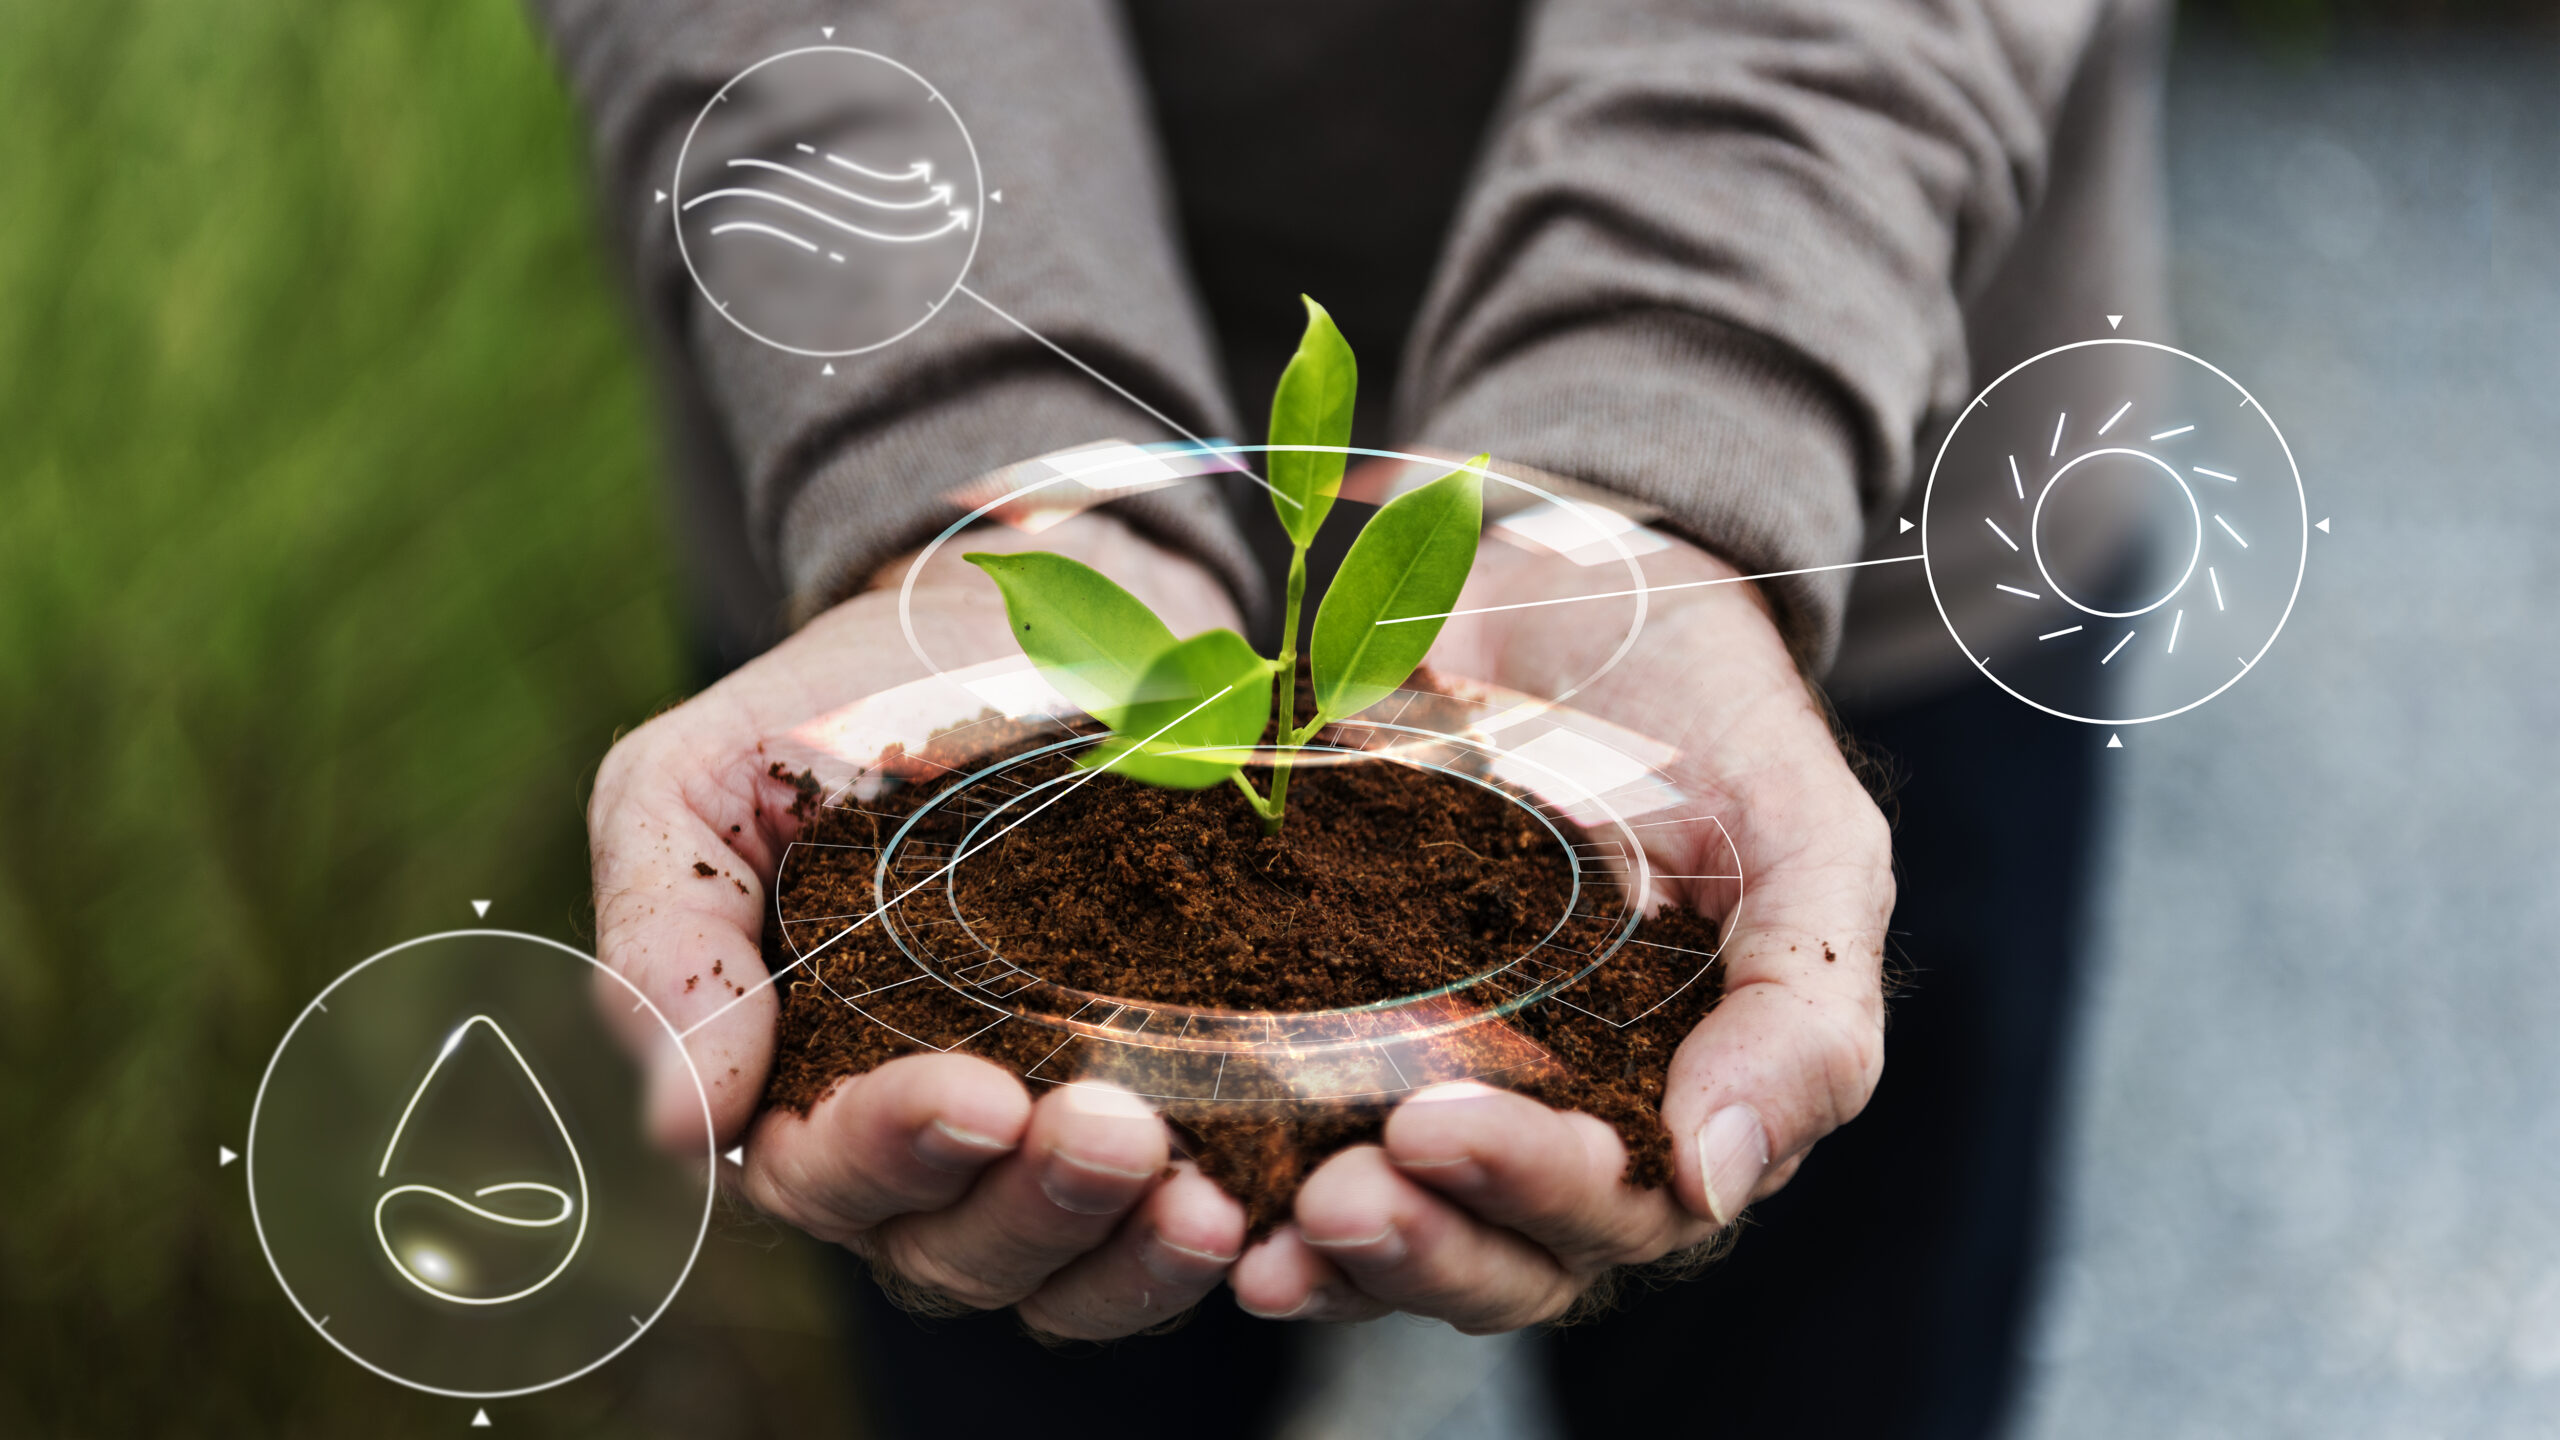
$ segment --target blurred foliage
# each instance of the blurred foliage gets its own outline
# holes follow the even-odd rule
[[[493,898],[492,923],[584,938],[583,785],[612,736],[677,695],[685,667],[643,382],[590,232],[575,117],[513,0],[132,0],[0,7],[0,611],[0,1105],[10,1157],[0,1181],[0,1434],[29,1435],[455,1433],[468,1408],[395,1389],[338,1357],[288,1307],[254,1243],[238,1166],[216,1169],[216,1145],[240,1146],[261,1067],[295,1011],[347,965],[413,934],[472,923],[467,898]],[[760,1413],[758,1366],[834,1364],[803,1249],[712,1244],[679,1315],[619,1366],[519,1412],[649,1434],[717,1401],[726,1416],[691,1433],[754,1433],[811,1417]]]

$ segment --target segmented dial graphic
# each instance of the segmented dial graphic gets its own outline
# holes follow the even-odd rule
[[[2060,347],[2023,362],[1987,386],[1952,427],[1932,469],[1922,513],[1923,554],[1933,598],[1950,632],[1981,673],[2024,702],[2067,719],[2106,725],[2139,724],[2184,712],[2225,691],[2260,661],[2288,618],[2304,572],[2310,523],[2299,473],[2280,431],[2248,392],[2209,362],[2157,342],[2111,337]],[[2091,688],[2068,677],[2071,665],[2136,668],[2140,681],[2104,688],[2112,714],[2077,714]]]
[[[844,357],[886,346],[926,323],[960,286],[975,253],[985,202],[976,151],[959,116],[943,93],[907,66],[871,52],[828,44],[787,51],[751,66],[714,94],[688,132],[667,197],[680,252],[703,297],[735,329],[769,346],[803,355]]]

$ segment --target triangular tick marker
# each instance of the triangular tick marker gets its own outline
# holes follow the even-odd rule
[[[724,1158],[734,1165],[743,1168],[743,1145],[734,1147],[724,1153]]]
[[[218,1167],[226,1167],[238,1158],[237,1153],[226,1146],[217,1146]]]
[[[1003,199],[1003,192],[999,189],[994,191],[990,192],[989,198],[992,203],[1002,203]]]
[[[2124,316],[2120,315],[2110,315],[2106,317],[2109,322],[2111,331],[2118,328]]]
[[[476,899],[470,902],[477,916],[485,918],[490,908],[492,901],[484,899]]]
[[[2325,534],[2330,532],[2330,519],[2325,517],[2317,523],[2315,527]]]
[[[2110,738],[2105,748],[2114,749],[2120,749],[2124,748],[2119,735],[2111,734]]]
[[[830,26],[821,27],[823,37],[831,39],[835,32],[836,27]]]
[[[668,199],[667,192],[658,189],[655,193],[655,199],[657,203],[663,203]]]
[[[831,362],[827,362],[822,367],[822,375],[834,375],[836,372]]]
[[[1913,523],[1906,518],[1901,518],[1899,521],[1899,527],[1897,533],[1907,533],[1914,528]]]
[[[492,1428],[492,1423],[485,1409],[485,1407],[476,1411],[474,1416],[470,1423],[470,1428]]]

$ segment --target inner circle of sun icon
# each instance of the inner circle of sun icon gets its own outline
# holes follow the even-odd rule
[[[2260,662],[2292,611],[2308,557],[2309,513],[2298,469],[2277,425],[2230,375],[2194,355],[2157,342],[2112,337],[2057,347],[2018,364],[1985,387],[1952,426],[1933,464],[1921,509],[1922,555],[1933,600],[1951,635],[1984,677],[2040,711],[2083,723],[2122,726],[2169,718],[2220,695]],[[2078,668],[2140,670],[2140,682],[2096,687]],[[2117,695],[2095,713],[2089,694]]]

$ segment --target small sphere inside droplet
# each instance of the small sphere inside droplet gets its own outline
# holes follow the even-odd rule
[[[407,1258],[411,1269],[418,1275],[440,1286],[450,1286],[456,1277],[456,1267],[450,1257],[440,1250],[430,1246],[419,1245],[411,1248]]]

